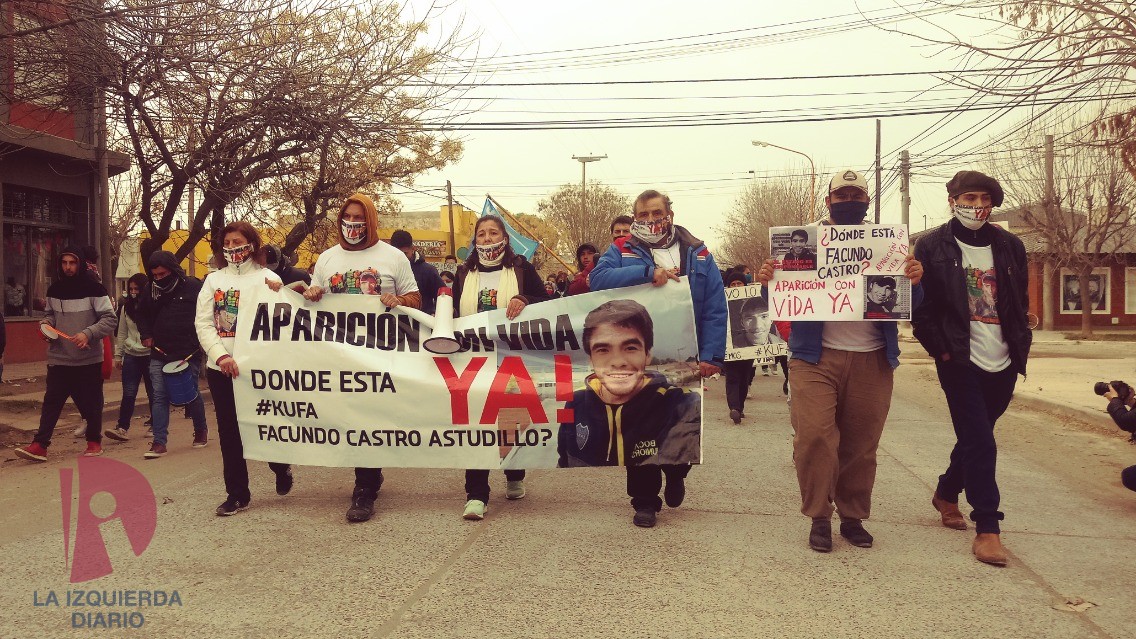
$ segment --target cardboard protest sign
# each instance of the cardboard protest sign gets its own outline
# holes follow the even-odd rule
[[[725,289],[729,319],[727,326],[727,345],[725,361],[756,360],[757,364],[772,364],[777,356],[787,355],[787,344],[771,330],[767,301],[761,295],[761,287],[753,285]]]
[[[234,381],[239,425],[246,458],[308,465],[373,467],[546,468],[569,466],[697,463],[701,462],[701,401],[693,311],[688,280],[657,288],[650,285],[585,294],[530,305],[512,322],[499,310],[453,319],[453,335],[462,348],[452,355],[436,355],[422,348],[431,330],[370,296],[328,294],[315,304],[285,289],[275,293],[266,288],[243,291],[238,322],[234,356],[242,372]]]
[[[773,278],[769,283],[770,315],[774,320],[845,321],[911,319],[911,282],[903,275],[904,261],[909,251],[907,225],[859,225],[853,226],[817,225],[804,227],[774,227],[770,229],[770,245],[779,262]]]

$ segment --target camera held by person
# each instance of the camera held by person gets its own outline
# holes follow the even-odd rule
[[[1133,434],[1132,440],[1136,443],[1136,393],[1132,387],[1123,381],[1115,380],[1111,382],[1097,382],[1094,386],[1094,392],[1109,400],[1107,409],[1114,422],[1122,429]]]

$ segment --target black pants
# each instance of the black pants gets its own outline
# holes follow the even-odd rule
[[[379,490],[383,482],[382,468],[365,468],[355,467],[355,487],[364,489],[367,496],[372,499],[376,499]]]
[[[217,430],[222,456],[225,487],[228,498],[245,501],[251,498],[247,465],[243,455],[243,444],[238,425],[232,380],[220,371],[207,369],[207,378],[217,419]],[[288,472],[289,464],[269,462],[269,467],[277,474]]]
[[[1006,411],[1016,384],[1017,374],[1012,365],[999,372],[989,373],[969,362],[961,363],[936,361],[936,366],[940,383],[945,393],[957,440],[951,453],[949,466],[939,479],[937,490],[939,498],[956,503],[961,492],[965,490],[967,500],[973,508],[971,519],[976,523],[976,533],[999,533],[1003,513],[999,511],[1000,495],[995,476],[997,449],[994,433],[995,421]]]
[[[627,493],[631,498],[631,505],[636,510],[653,508],[657,511],[661,510],[662,504],[659,494],[662,487],[662,475],[666,475],[668,483],[675,481],[683,481],[691,468],[691,464],[667,465],[646,465],[627,466]]]
[[[490,473],[489,469],[466,469],[465,474],[465,490],[467,494],[467,500],[480,500],[488,505],[490,492],[489,477]],[[525,477],[527,472],[523,469],[506,469],[504,473],[507,481],[522,481]]]
[[[45,448],[50,445],[50,441],[65,403],[69,397],[73,400],[82,417],[86,422],[86,442],[101,442],[102,434],[102,414],[104,402],[103,390],[102,363],[96,363],[81,366],[49,365],[39,428],[33,440]]]
[[[755,370],[753,360],[737,360],[724,363],[723,368],[726,380],[725,384],[727,405],[730,410],[737,410],[743,413],[746,396],[748,394]]]
[[[1121,473],[1121,479],[1124,486],[1130,490],[1136,491],[1136,465],[1124,469]]]

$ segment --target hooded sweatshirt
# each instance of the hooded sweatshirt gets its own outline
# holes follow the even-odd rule
[[[599,396],[600,381],[591,374],[585,381],[585,388],[575,392],[573,398],[564,408],[574,410],[574,423],[562,423],[559,428],[558,449],[560,467],[700,463],[701,399],[697,393],[691,393],[668,383],[664,374],[646,370],[647,384],[625,404],[607,404]]]
[[[210,369],[219,370],[218,359],[232,354],[242,289],[265,286],[265,280],[282,281],[276,273],[258,264],[250,258],[238,265],[228,264],[222,269],[209,274],[204,281],[197,299],[195,327],[197,336],[203,350],[206,354],[207,365]]]
[[[199,347],[195,326],[197,299],[202,284],[200,280],[186,276],[173,254],[167,251],[158,251],[151,255],[148,263],[151,270],[159,265],[171,271],[170,282],[161,288],[153,281],[142,291],[137,315],[140,334],[143,340],[152,338],[154,347],[150,356],[162,362],[177,361],[194,353]]]
[[[320,287],[329,293],[363,294],[376,295],[391,293],[399,297],[401,305],[417,308],[421,306],[421,298],[410,262],[402,251],[384,242],[379,241],[377,209],[369,197],[356,193],[346,200],[336,221],[341,244],[323,252],[318,259],[312,275],[312,284]],[[366,236],[359,244],[352,246],[343,239],[341,224],[344,211],[351,202],[359,203],[365,210]]]
[[[50,341],[47,351],[47,365],[80,366],[102,363],[103,351],[98,341],[113,334],[117,325],[117,320],[109,297],[105,288],[86,273],[86,264],[77,250],[69,247],[64,249],[59,258],[59,277],[47,290],[46,314],[42,321],[69,335],[85,333],[88,340],[88,347],[82,350],[66,339],[60,338]],[[78,260],[78,268],[75,275],[63,274],[62,257],[68,255]]]

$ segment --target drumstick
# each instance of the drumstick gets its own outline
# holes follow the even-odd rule
[[[61,337],[68,340],[72,340],[73,337],[63,332],[48,324],[40,324],[45,327],[52,332]]]

